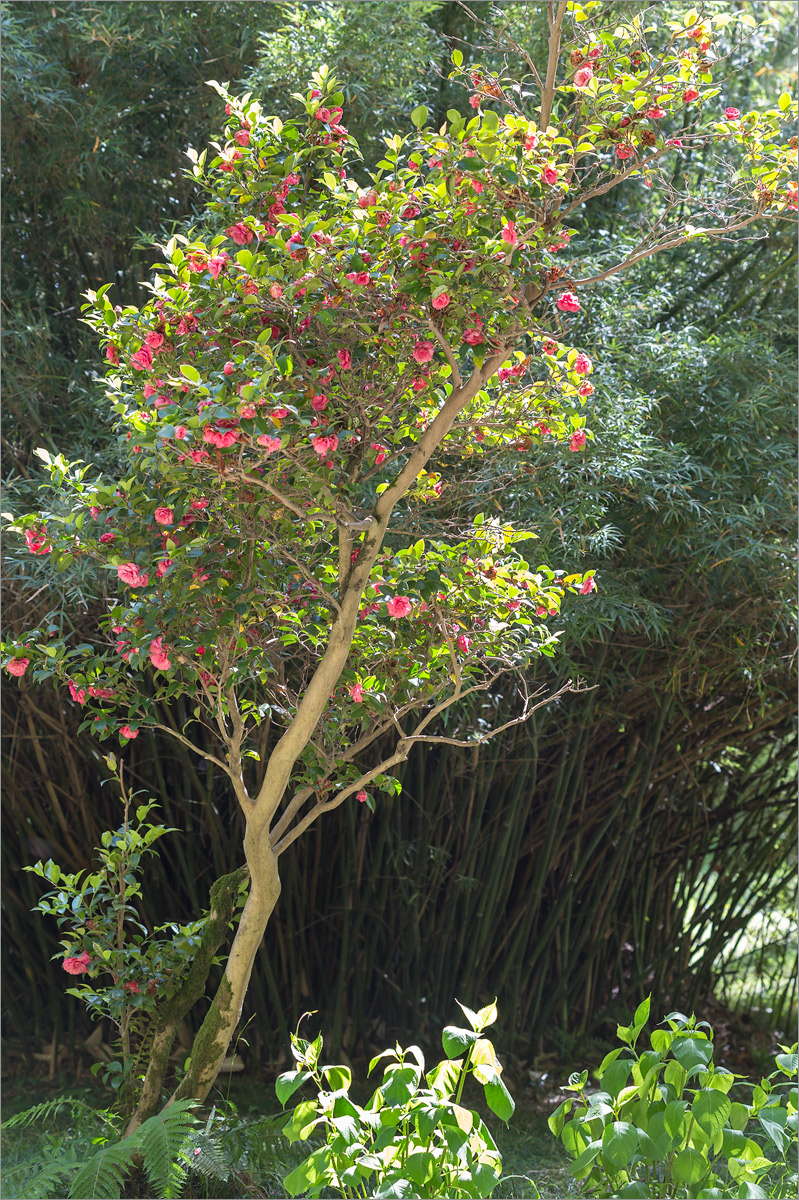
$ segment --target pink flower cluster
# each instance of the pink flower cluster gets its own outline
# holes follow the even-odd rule
[[[90,956],[85,950],[76,956],[67,956],[63,959],[62,966],[63,970],[72,975],[82,975],[88,971],[91,960]]]

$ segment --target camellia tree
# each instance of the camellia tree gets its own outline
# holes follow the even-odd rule
[[[75,646],[49,621],[3,647],[9,673],[56,680],[87,713],[82,729],[124,745],[144,728],[163,729],[224,771],[245,821],[246,897],[220,983],[175,1096],[206,1097],[238,1021],[255,957],[280,891],[278,859],[320,816],[348,800],[374,805],[374,792],[397,790],[390,771],[419,743],[476,744],[506,727],[492,718],[491,688],[508,671],[518,683],[518,722],[554,697],[524,685],[530,661],[555,652],[558,635],[551,627],[566,592],[591,593],[594,574],[568,575],[528,561],[520,551],[534,534],[477,514],[465,528],[447,501],[448,483],[465,480],[484,455],[517,453],[517,471],[535,472],[536,449],[547,438],[580,455],[589,437],[583,407],[593,390],[589,355],[569,343],[568,316],[579,311],[586,289],[645,257],[694,237],[731,237],[768,215],[788,215],[796,205],[795,143],[782,132],[794,109],[788,96],[761,114],[723,106],[712,80],[715,28],[689,12],[656,53],[638,16],[604,19],[600,5],[549,4],[549,58],[514,84],[453,56],[454,73],[469,89],[474,116],[451,111],[442,129],[427,129],[427,110],[414,110],[411,135],[391,137],[374,173],[357,183],[358,155],[344,125],[337,82],[321,67],[291,122],[269,117],[251,95],[236,99],[218,84],[227,117],[223,142],[189,160],[210,197],[202,222],[167,245],[143,307],[113,307],[104,288],[87,294],[86,317],[106,350],[106,393],[120,432],[124,478],[96,478],[87,466],[41,452],[53,483],[49,507],[12,520],[33,554],[48,555],[56,572],[83,558],[96,562],[108,601],[94,640]],[[169,978],[110,981],[153,1022],[133,1128],[158,1108],[176,1030],[205,983],[173,962]],[[591,272],[572,255],[569,224],[591,198],[624,185],[651,187],[651,220],[622,262]],[[678,195],[673,177],[679,153],[710,141],[731,152],[730,191],[701,197]],[[101,989],[107,959],[96,953],[92,927],[77,913],[65,943],[67,971]],[[213,893],[202,958],[206,971],[236,907],[238,873]],[[190,697],[194,720],[180,730],[162,724],[162,706],[178,695]],[[217,738],[216,755],[191,739],[202,726]],[[135,850],[126,816],[125,854]],[[198,945],[194,925],[180,945]]]

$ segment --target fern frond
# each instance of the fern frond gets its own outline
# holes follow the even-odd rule
[[[127,1175],[133,1167],[138,1148],[136,1138],[132,1137],[122,1141],[106,1145],[79,1168],[72,1182],[69,1195],[72,1200],[120,1200],[121,1192]]]
[[[36,1122],[52,1122],[58,1115],[62,1108],[66,1108],[72,1117],[85,1116],[95,1122],[98,1116],[112,1126],[114,1133],[118,1132],[118,1125],[107,1110],[97,1110],[83,1100],[65,1095],[62,1095],[27,1109],[9,1118],[0,1126],[3,1130],[31,1125]]]
[[[209,1178],[213,1178],[223,1182],[229,1179],[233,1171],[232,1163],[218,1139],[210,1136],[202,1131],[195,1131],[190,1137],[182,1152],[186,1167],[190,1170]]]
[[[143,1166],[154,1192],[166,1200],[174,1200],[179,1194],[185,1179],[185,1169],[181,1162],[183,1150],[196,1123],[192,1110],[198,1106],[196,1101],[189,1099],[176,1102],[143,1123],[132,1139],[143,1159]]]
[[[63,1180],[74,1171],[77,1164],[74,1150],[64,1151],[59,1148],[58,1155],[52,1161],[44,1162],[32,1177],[26,1173],[31,1169],[29,1163],[5,1170],[3,1178],[7,1194],[14,1194],[21,1200],[46,1200],[50,1197],[63,1196]]]

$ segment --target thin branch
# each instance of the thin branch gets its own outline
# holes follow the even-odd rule
[[[428,327],[433,333],[443,350],[452,371],[452,378],[454,387],[459,389],[463,386],[461,377],[457,362],[451,347],[441,331],[432,320],[428,322]]]
[[[194,743],[170,727],[159,723],[145,726],[147,728],[156,729],[166,733],[208,761],[213,763],[222,769],[228,776],[232,778],[232,773],[229,765],[225,763],[214,755],[203,750]]]
[[[547,8],[550,30],[547,66],[545,86],[543,91],[540,112],[540,126],[543,133],[548,129],[554,103],[556,75],[560,53],[561,41],[561,29],[567,7],[566,0],[559,0],[556,11],[553,4],[548,3]]]

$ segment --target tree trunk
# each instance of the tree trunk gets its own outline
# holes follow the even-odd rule
[[[166,1004],[156,1020],[152,1043],[148,1056],[148,1064],[139,1101],[126,1129],[126,1136],[130,1135],[147,1119],[158,1111],[161,1101],[161,1091],[169,1062],[169,1058],[181,1022],[203,993],[213,958],[226,936],[235,908],[239,887],[248,874],[245,867],[218,880],[212,885],[210,895],[210,909],[199,947],[182,987]]]
[[[280,883],[277,857],[270,845],[268,825],[255,826],[250,822],[243,842],[250,874],[250,891],[234,939],[223,977],[209,1010],[193,1042],[189,1069],[168,1103],[190,1096],[202,1102],[206,1097],[216,1078],[239,1020],[257,952],[262,943],[268,922],[280,894]]]

